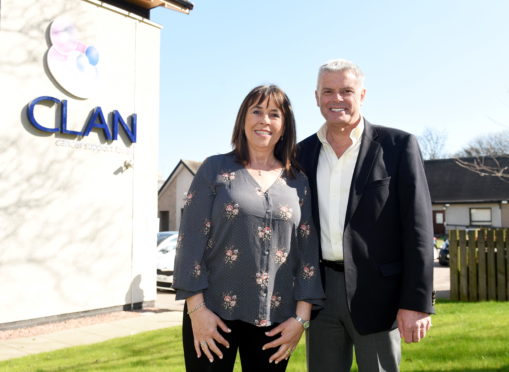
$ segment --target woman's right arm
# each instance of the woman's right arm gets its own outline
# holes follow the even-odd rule
[[[184,299],[200,292],[208,286],[207,270],[204,259],[204,255],[209,237],[211,218],[211,213],[215,197],[215,181],[214,168],[211,161],[207,158],[198,170],[188,191],[184,197],[184,206],[180,226],[175,259],[173,282],[173,287],[177,292],[177,299]]]
[[[175,262],[173,285],[177,292],[176,299],[186,299],[187,308],[192,324],[195,350],[199,358],[203,352],[212,363],[213,359],[212,352],[222,359],[222,354],[217,346],[216,342],[228,347],[228,343],[218,331],[218,326],[225,332],[229,332],[228,328],[220,318],[207,308],[202,292],[208,285],[207,268],[204,259],[204,255],[207,245],[211,228],[211,213],[215,195],[215,190],[214,186],[216,174],[215,170],[209,159],[206,159],[196,174],[188,192],[185,197],[185,204],[180,227]]]

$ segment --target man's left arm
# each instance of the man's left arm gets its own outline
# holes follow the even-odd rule
[[[431,325],[430,314],[434,313],[432,296],[433,288],[433,233],[431,200],[420,150],[415,136],[409,135],[404,143],[399,166],[398,189],[400,212],[400,223],[402,227],[403,257],[403,273],[399,309],[397,316],[398,327],[402,337],[407,342],[418,342],[425,336]]]

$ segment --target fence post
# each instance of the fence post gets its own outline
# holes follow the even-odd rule
[[[492,301],[496,300],[496,266],[494,244],[494,239],[495,231],[490,228],[487,232],[487,267],[488,289],[488,300]]]
[[[450,282],[450,299],[454,301],[460,300],[459,299],[458,271],[458,230],[449,230],[449,250]]]
[[[509,302],[509,229],[504,229],[505,252],[506,262],[506,300],[508,300]]]
[[[460,270],[459,275],[459,279],[460,301],[468,301],[468,282],[467,253],[466,238],[466,234],[465,230],[459,230],[459,260],[460,264],[459,269]]]
[[[467,259],[468,263],[468,273],[469,301],[476,302],[478,299],[477,271],[476,248],[476,231],[471,229],[468,233],[468,255]]]
[[[478,274],[479,296],[479,301],[486,301],[488,297],[487,292],[487,286],[486,263],[486,251],[485,240],[486,230],[482,229],[478,231],[478,263],[479,267]]]
[[[506,292],[505,263],[505,258],[504,235],[504,231],[501,229],[496,229],[496,251],[497,273],[497,299],[500,301],[504,301],[506,298]]]

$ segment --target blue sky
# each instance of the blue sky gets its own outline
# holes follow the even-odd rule
[[[362,112],[370,122],[395,127],[419,135],[427,128],[443,132],[447,137],[447,148],[450,153],[457,151],[478,135],[509,129],[509,0],[402,0],[324,1],[272,0],[243,1],[235,0],[194,0],[194,9],[187,15],[159,8],[152,11],[151,19],[164,27],[161,36],[161,94],[159,171],[165,179],[181,159],[201,161],[207,156],[230,151],[230,138],[237,111],[244,96],[256,85],[273,82],[285,90],[292,102],[297,122],[298,140],[303,139],[317,130],[323,122],[314,98],[318,66],[331,59],[344,57],[357,63],[365,73],[367,93]]]

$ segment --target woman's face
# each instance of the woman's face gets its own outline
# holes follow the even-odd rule
[[[256,151],[273,151],[277,143],[283,134],[284,128],[284,121],[283,112],[274,104],[273,100],[269,97],[264,102],[256,103],[249,107],[246,114],[244,129],[249,148]]]

